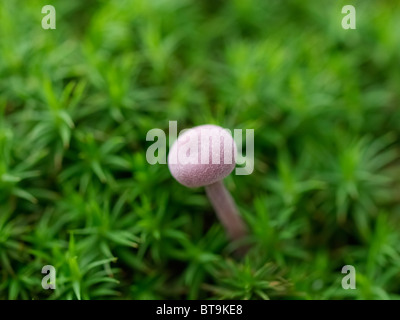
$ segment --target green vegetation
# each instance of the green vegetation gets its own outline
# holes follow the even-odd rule
[[[212,0],[52,1],[57,11],[57,30],[43,30],[41,26],[43,0],[0,1],[0,299],[193,299],[197,298],[270,299],[400,299],[400,283],[400,7],[397,1],[353,1],[357,11],[357,30],[343,30],[341,8],[349,1],[245,0],[219,1]],[[252,249],[241,261],[232,257],[232,249],[202,189],[186,189],[172,178],[166,165],[149,165],[146,160],[146,133],[153,128],[168,130],[169,120],[178,120],[178,130],[211,122],[229,129],[255,129],[255,171],[249,176],[229,176],[225,181],[250,228]],[[349,263],[357,270],[357,290],[343,290],[341,268]],[[42,290],[43,265],[53,265],[57,271],[57,290]]]

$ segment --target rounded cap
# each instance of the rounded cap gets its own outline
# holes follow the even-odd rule
[[[179,135],[178,139],[173,144],[168,155],[168,164],[170,172],[175,179],[182,184],[188,187],[199,187],[212,184],[223,179],[231,173],[235,167],[236,151],[236,146],[230,133],[221,127],[214,125],[202,125],[190,129]]]

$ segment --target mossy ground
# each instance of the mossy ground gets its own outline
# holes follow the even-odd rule
[[[400,9],[397,1],[261,1],[138,0],[134,1],[52,1],[57,13],[56,30],[43,30],[41,7],[49,3],[37,0],[13,1],[0,1],[0,299],[193,299],[197,298],[282,299],[398,299],[400,287],[400,146]],[[225,181],[249,226],[253,248],[243,260],[233,260],[230,246],[202,189],[191,190],[179,185],[171,176],[166,165],[149,165],[146,160],[146,133],[153,128],[168,129],[169,120],[176,120],[180,129],[212,122],[226,128],[255,129],[255,166],[253,174],[246,176],[231,176]],[[341,7],[354,4],[357,11],[357,30],[343,30]],[[357,273],[357,290],[344,290],[341,286],[343,265],[354,265]],[[57,270],[57,290],[43,290],[41,268],[52,264]]]

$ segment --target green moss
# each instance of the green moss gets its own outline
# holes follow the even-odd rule
[[[400,89],[400,7],[393,1],[365,1],[357,4],[357,30],[343,30],[341,25],[343,1],[196,1],[192,0],[80,1],[53,1],[57,14],[57,29],[42,30],[42,1],[0,1],[0,299],[193,299],[197,298],[262,299],[398,299],[400,284],[399,193]],[[249,176],[230,176],[226,182],[250,228],[251,252],[241,260],[236,260],[203,190],[191,190],[179,185],[171,176],[166,165],[149,165],[146,160],[146,133],[153,128],[168,130],[168,121],[177,120],[179,129],[212,122],[230,129],[255,129],[255,171]],[[357,270],[357,290],[343,290],[341,268],[349,263]],[[52,264],[57,270],[57,290],[43,290],[41,268]]]

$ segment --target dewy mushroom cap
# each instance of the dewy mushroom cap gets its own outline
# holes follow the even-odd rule
[[[168,157],[168,164],[170,172],[175,179],[182,184],[188,187],[199,187],[212,184],[223,179],[231,173],[235,167],[235,162],[237,149],[234,140],[227,130],[215,125],[202,125],[190,129],[180,135],[171,148]],[[208,163],[205,162],[208,158]]]

